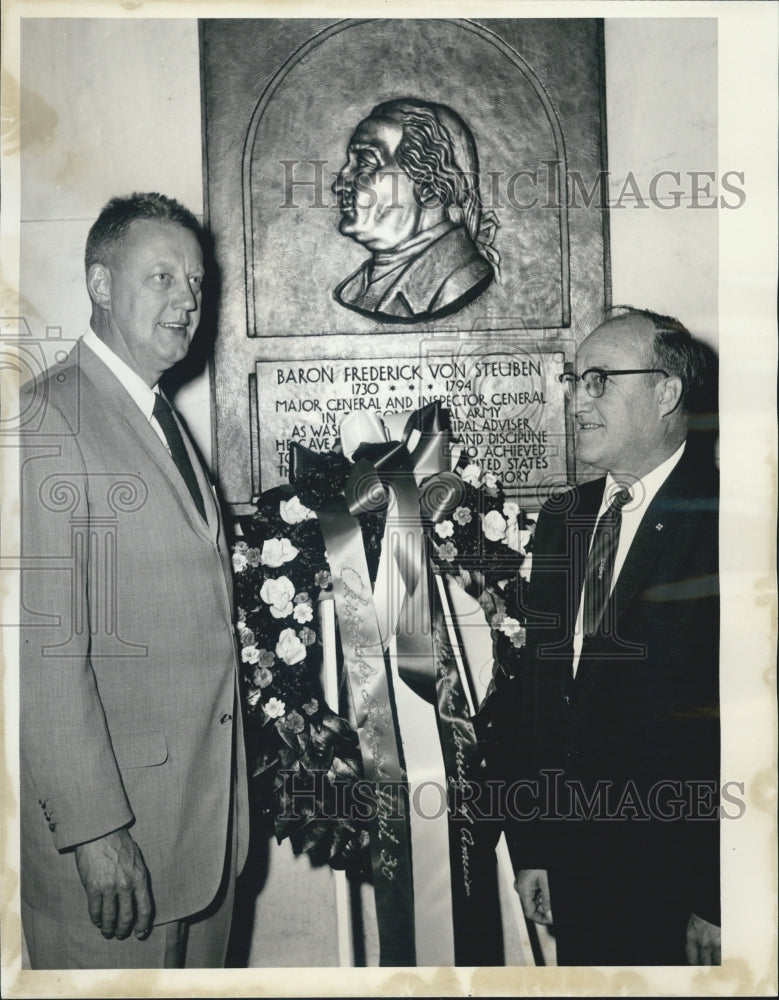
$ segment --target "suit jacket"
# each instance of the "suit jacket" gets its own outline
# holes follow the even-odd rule
[[[150,872],[158,923],[198,913],[214,899],[222,878],[231,819],[237,826],[240,869],[247,848],[247,791],[237,680],[230,563],[218,504],[187,435],[183,433],[206,506],[207,523],[203,521],[167,449],[119,381],[85,345],[77,344],[63,368],[25,390],[28,419],[22,437],[21,495],[22,503],[21,757],[22,895],[31,906],[57,918],[89,923],[86,902],[71,848],[128,825]]]
[[[396,278],[389,284],[375,308],[369,309],[362,305],[362,298],[367,289],[371,262],[367,262],[334,289],[334,296],[341,304],[370,316],[380,315],[398,322],[412,322],[452,313],[463,307],[484,291],[493,280],[494,274],[492,266],[479,251],[464,226],[455,226],[424,248],[422,252],[399,271]]]
[[[589,543],[604,490],[604,478],[581,486],[548,502],[540,513],[534,538],[526,660],[514,689],[511,716],[504,710],[501,745],[510,763],[506,778],[537,782],[541,818],[512,824],[518,867],[556,869],[599,864],[606,873],[621,861],[621,877],[630,878],[629,858],[640,869],[677,882],[681,903],[711,922],[719,923],[719,840],[717,823],[719,771],[718,667],[719,663],[718,538],[717,472],[698,463],[689,446],[645,512],[612,593],[611,623],[584,643],[575,680],[572,676],[573,635]]]

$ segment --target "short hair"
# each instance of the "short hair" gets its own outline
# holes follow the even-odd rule
[[[653,335],[651,343],[651,364],[680,379],[682,386],[680,404],[683,411],[689,411],[690,405],[702,390],[708,369],[705,350],[700,342],[693,338],[688,329],[676,318],[656,313],[650,310],[631,306],[613,306],[606,313],[607,321],[633,316],[642,318],[651,324]]]
[[[139,219],[175,223],[193,232],[198,240],[202,241],[202,228],[194,214],[173,198],[154,192],[140,193],[136,192],[127,197],[114,197],[105,205],[97,219],[90,228],[85,247],[85,269],[88,276],[91,265],[98,263],[107,263],[125,239],[132,223]]]
[[[468,126],[451,108],[414,98],[402,98],[382,103],[373,108],[370,116],[389,119],[402,126],[403,134],[395,155],[398,164],[414,183],[418,198],[424,203],[431,200],[446,208],[452,221],[463,222],[474,240],[478,235],[481,218],[481,203],[479,193],[478,159],[475,142]]]

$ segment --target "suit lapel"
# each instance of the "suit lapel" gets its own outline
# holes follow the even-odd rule
[[[646,577],[653,563],[674,532],[670,517],[665,515],[661,521],[657,519],[657,510],[663,507],[659,492],[643,516],[624,563],[615,587],[615,621],[618,622],[642,582]],[[658,530],[657,524],[662,525]]]
[[[130,395],[115,376],[87,346],[80,342],[76,345],[81,370],[104,400],[108,409],[119,416],[128,429],[171,486],[185,515],[196,529],[210,538],[215,537],[217,530],[217,514],[214,498],[199,460],[185,430],[179,424],[203,497],[209,524],[203,521],[184,481],[170,454],[150,423],[144,416]]]

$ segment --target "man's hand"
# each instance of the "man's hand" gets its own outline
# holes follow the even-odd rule
[[[688,922],[686,934],[686,957],[689,965],[721,965],[721,928],[692,913]]]
[[[553,923],[550,899],[548,879],[546,870],[531,869],[519,871],[515,883],[515,888],[519,895],[525,917],[537,923],[549,925]]]
[[[152,926],[153,904],[148,873],[140,850],[126,829],[120,829],[96,840],[79,845],[75,849],[76,864],[87,895],[90,918],[105,938],[126,939],[135,925],[135,936],[141,940],[147,938]]]

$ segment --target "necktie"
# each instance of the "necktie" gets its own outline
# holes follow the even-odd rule
[[[586,566],[585,576],[583,625],[585,636],[592,636],[597,632],[604,614],[610,595],[614,563],[618,544],[622,518],[622,509],[633,497],[628,489],[623,489],[613,497],[609,506],[601,517],[595,531]]]
[[[156,393],[153,414],[162,429],[168,444],[171,455],[183,478],[202,518],[206,520],[204,503],[186,447],[170,406],[167,401],[160,393]]]

